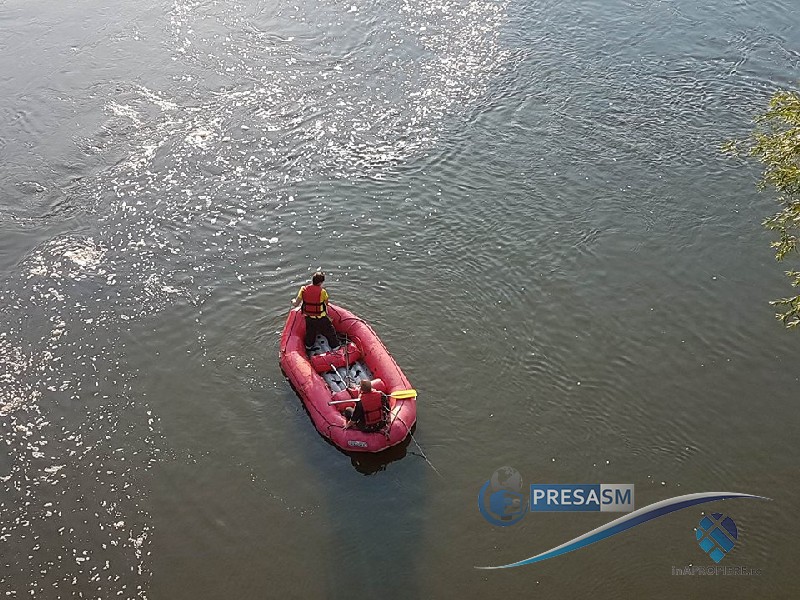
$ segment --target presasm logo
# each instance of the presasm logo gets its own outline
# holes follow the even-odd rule
[[[481,514],[489,523],[499,526],[508,526],[519,522],[527,512],[556,511],[613,511],[629,513],[555,547],[525,559],[504,565],[477,567],[483,569],[503,569],[533,564],[572,552],[621,533],[649,521],[683,509],[710,502],[733,499],[770,499],[765,497],[735,492],[706,492],[682,495],[663,500],[634,511],[633,484],[532,484],[528,496],[524,495],[522,478],[518,471],[508,466],[495,471],[492,477],[479,489],[478,506]],[[696,532],[696,538],[701,547],[717,564],[732,548],[739,535],[732,518],[713,512],[710,518],[703,517]],[[746,573],[737,567],[744,574],[754,574],[752,569]]]
[[[634,508],[634,484],[532,484],[528,490],[524,490],[522,478],[516,469],[509,467],[500,467],[480,489],[478,499],[479,510],[485,519],[493,525],[502,526],[510,526],[520,521],[528,511],[533,512],[591,511],[600,512],[631,512]]]
[[[630,512],[634,509],[634,484],[531,484],[531,491],[530,508],[531,512],[560,511]]]

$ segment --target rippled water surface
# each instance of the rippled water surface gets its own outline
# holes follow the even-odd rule
[[[717,598],[790,597],[794,588],[796,459],[799,335],[782,331],[766,301],[789,292],[759,222],[774,210],[773,199],[755,191],[756,168],[719,155],[722,141],[746,134],[773,90],[793,85],[800,62],[800,20],[786,2],[599,1],[595,2],[430,0],[339,1],[71,3],[4,1],[0,5],[0,419],[5,450],[0,456],[0,589],[10,598],[429,598],[494,597]],[[419,392],[416,439],[378,458],[344,455],[320,438],[279,368],[276,349],[291,295],[321,265],[331,297],[371,322]],[[504,463],[517,467],[527,482],[634,483],[637,507],[685,493],[736,490],[774,499],[716,504],[736,519],[741,539],[726,564],[763,569],[757,577],[674,577],[671,567],[709,563],[693,539],[701,510],[687,509],[566,557],[508,571],[478,571],[474,566],[510,563],[541,552],[610,520],[605,515],[533,514],[512,528],[496,528],[483,521],[474,502],[480,485]]]

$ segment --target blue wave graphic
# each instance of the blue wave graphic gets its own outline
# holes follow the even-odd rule
[[[475,567],[479,569],[503,569],[536,563],[571,552],[620,533],[651,520],[682,509],[708,502],[738,498],[771,500],[765,497],[733,492],[707,492],[678,496],[649,505],[601,526],[550,550],[526,559],[517,562],[499,566]]]

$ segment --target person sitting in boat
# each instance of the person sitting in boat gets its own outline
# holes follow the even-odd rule
[[[293,308],[302,302],[302,311],[305,317],[306,330],[305,337],[305,345],[308,350],[314,345],[317,335],[321,334],[327,339],[331,349],[335,349],[339,344],[336,332],[327,313],[327,305],[329,297],[327,291],[322,287],[325,277],[323,272],[318,271],[313,274],[311,285],[302,286],[297,295],[292,301]]]
[[[389,408],[388,397],[381,388],[386,389],[381,380],[372,381],[365,379],[360,382],[360,392],[355,408],[346,408],[344,414],[347,419],[345,429],[356,426],[365,431],[378,431],[385,423]]]

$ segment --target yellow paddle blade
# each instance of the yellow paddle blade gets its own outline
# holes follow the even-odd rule
[[[417,394],[416,390],[412,389],[407,390],[401,390],[393,392],[389,395],[394,398],[399,399],[416,398]]]

